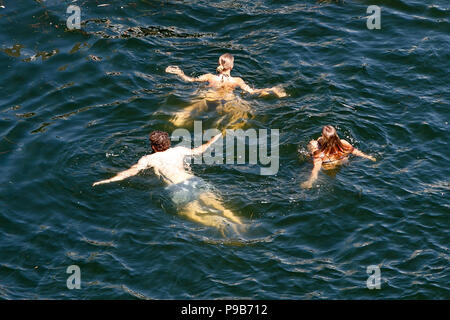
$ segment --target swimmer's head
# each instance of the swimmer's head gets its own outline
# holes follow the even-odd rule
[[[167,132],[159,131],[154,131],[150,133],[149,138],[151,145],[152,150],[155,152],[162,152],[167,150],[171,146],[171,142],[169,136]]]
[[[340,139],[339,138],[337,134],[336,130],[333,126],[329,125],[327,125],[323,127],[322,134],[323,138],[327,141],[336,138]]]
[[[217,72],[220,74],[226,71],[230,71],[233,69],[234,63],[234,59],[233,55],[229,54],[230,53],[225,53],[219,57],[218,63],[219,65],[217,68]]]
[[[318,140],[319,144],[320,144],[320,148],[314,152],[314,155],[320,155],[322,152],[326,155],[331,155],[343,153],[351,152],[350,148],[353,148],[350,146],[344,145],[341,141],[339,137],[335,128],[331,125],[327,125],[323,127],[322,134],[322,138]]]

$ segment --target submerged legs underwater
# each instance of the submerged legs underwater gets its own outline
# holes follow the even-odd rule
[[[239,129],[244,127],[251,115],[251,109],[249,104],[233,95],[232,98],[225,99],[216,93],[209,92],[205,95],[195,99],[192,104],[177,112],[170,121],[173,124],[178,127],[186,126],[198,116],[214,108],[215,113],[220,117],[215,122],[215,127],[223,130],[228,129]],[[176,211],[180,214],[195,222],[208,226],[215,227],[225,234],[225,230],[231,230],[235,233],[244,230],[241,219],[234,214],[231,210],[225,208],[216,195],[209,191],[199,194],[197,199],[186,204]],[[216,213],[210,213],[212,208]],[[221,215],[216,215],[218,211]]]
[[[175,114],[170,120],[171,123],[178,127],[182,127],[190,124],[191,121],[194,121],[195,117],[199,116],[203,113],[207,112],[214,108],[216,115],[220,117],[215,122],[215,127],[223,130],[228,129],[238,129],[243,128],[246,124],[248,119],[252,118],[252,110],[249,104],[245,101],[235,96],[231,99],[222,99],[222,97],[216,95],[212,96],[210,94],[205,97],[200,97],[194,100],[192,104],[177,112]]]
[[[198,199],[189,203],[179,210],[179,214],[180,214],[195,222],[208,226],[214,227],[221,231],[222,234],[225,235],[225,231],[231,229],[231,232],[238,233],[244,229],[240,218],[236,216],[232,211],[224,207],[221,201],[211,192],[206,192],[200,195]],[[221,214],[219,215],[210,213],[211,209]]]

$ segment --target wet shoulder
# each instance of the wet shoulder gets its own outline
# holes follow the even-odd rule
[[[343,139],[340,140],[342,144],[346,150],[344,151],[348,152],[352,152],[354,148],[350,143]]]
[[[318,140],[311,140],[308,144],[308,149],[310,153],[314,153],[315,151],[319,149],[319,145],[317,141]]]
[[[206,74],[204,74],[198,77],[199,80],[202,81],[213,81],[215,77],[216,76],[210,73]]]
[[[146,157],[148,157],[145,161],[148,166],[154,166],[159,167],[162,165],[169,163],[173,163],[178,161],[182,161],[184,157],[190,153],[190,149],[182,146],[177,146],[162,152],[156,152]]]
[[[232,77],[232,80],[235,85],[244,86],[246,85],[245,81],[240,77]]]

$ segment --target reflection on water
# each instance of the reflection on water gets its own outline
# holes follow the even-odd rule
[[[181,31],[177,27],[145,26],[128,27],[128,26],[121,24],[114,24],[108,19],[89,19],[81,22],[82,28],[83,29],[75,31],[88,35],[94,35],[106,39],[116,39],[139,38],[151,37],[170,38],[201,38],[214,36],[214,33],[192,33]],[[100,28],[98,27],[106,29],[104,30],[97,30]]]
[[[16,58],[20,57],[21,53],[21,49],[25,47],[24,46],[19,44],[17,44],[10,48],[6,48],[1,50],[2,51],[8,55],[12,57],[16,57]]]
[[[40,51],[35,54],[29,56],[29,57],[22,60],[24,62],[31,62],[35,61],[40,57],[42,62],[43,61],[44,61],[55,55],[59,53],[59,49],[53,49],[55,50],[47,51]],[[20,51],[26,47],[20,44],[16,44],[10,48],[1,49],[0,51],[2,51],[8,55],[12,57],[19,58],[20,56],[24,54]]]

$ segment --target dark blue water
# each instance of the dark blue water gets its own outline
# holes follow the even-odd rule
[[[449,6],[447,1],[347,1],[343,2],[285,1],[60,1],[0,1],[0,121],[0,298],[5,299],[168,299],[231,298],[282,299],[449,299],[449,135]],[[193,164],[192,172],[217,188],[225,204],[251,226],[247,232],[238,237],[223,236],[218,230],[192,222],[163,209],[159,198],[165,186],[149,170],[122,182],[94,188],[90,185],[127,168],[149,151],[147,136],[152,129],[171,132],[177,128],[169,122],[174,113],[189,105],[201,85],[185,83],[164,72],[167,65],[178,65],[191,77],[216,70],[218,56],[227,51],[235,56],[234,74],[256,88],[283,85],[289,97],[282,98],[241,95],[251,105],[254,115],[246,128],[280,129],[280,169],[277,175],[263,177],[247,166]],[[377,159],[376,163],[357,157],[335,171],[319,173],[318,186],[306,191],[299,186],[309,175],[313,166],[306,154],[307,141],[317,138],[325,124],[335,125],[340,136]],[[81,9],[81,30],[68,31],[66,25],[68,4],[77,4]],[[369,30],[366,25],[368,5],[381,6],[381,30]],[[368,290],[366,268],[372,264],[381,267],[381,289]],[[68,265],[81,267],[81,289],[69,290],[66,285]],[[205,128],[215,120],[206,119]]]

